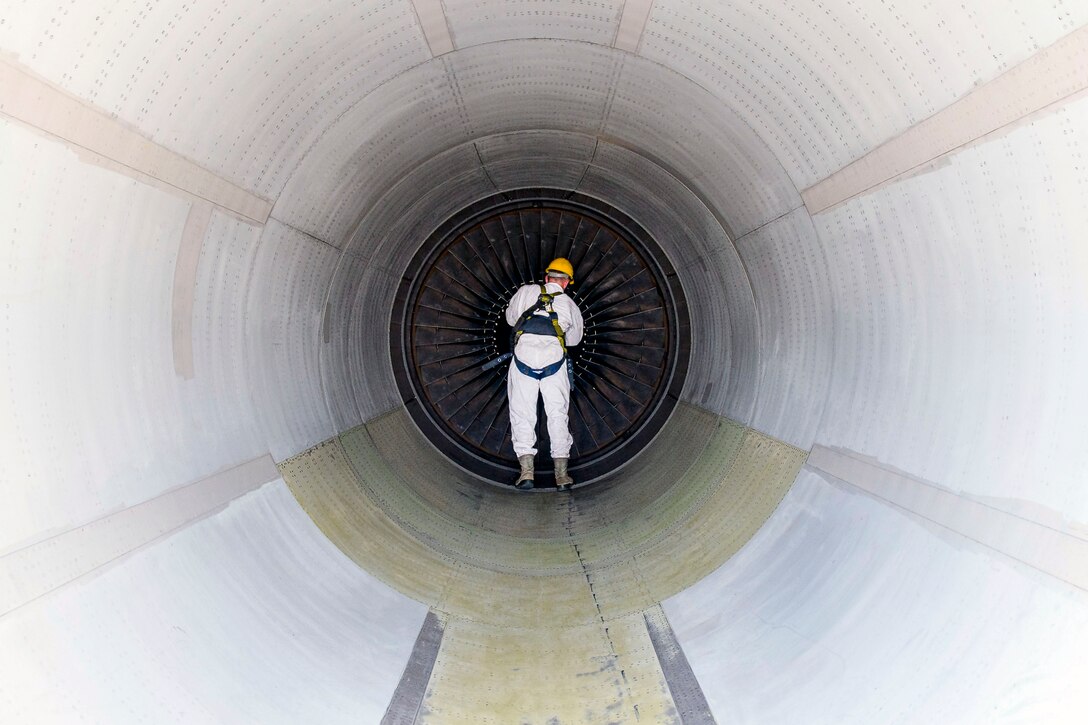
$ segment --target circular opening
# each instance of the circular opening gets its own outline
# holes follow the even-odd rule
[[[434,443],[456,462],[485,479],[506,484],[518,469],[511,445],[506,386],[512,332],[505,319],[505,307],[520,285],[542,282],[544,268],[553,257],[569,257],[575,269],[575,282],[566,290],[584,315],[585,331],[582,343],[569,349],[574,372],[570,407],[571,469],[579,483],[586,483],[622,464],[641,448],[663,424],[675,403],[687,365],[690,331],[682,291],[659,246],[632,219],[600,201],[567,192],[530,190],[490,198],[459,212],[431,235],[414,259],[398,293],[391,334],[398,384],[412,417]],[[543,404],[538,402],[537,445],[538,488],[547,483],[552,470]]]

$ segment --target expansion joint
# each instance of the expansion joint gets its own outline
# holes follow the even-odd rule
[[[628,701],[632,701],[632,707],[636,720],[640,720],[639,704],[633,702],[634,698],[627,677],[625,669],[620,666],[620,659],[603,612],[599,598],[593,582],[593,578],[582,552],[574,532],[574,522],[576,517],[575,498],[573,492],[565,493],[566,515],[564,526],[583,573],[606,640],[609,648],[609,656],[613,667],[618,670],[620,679],[617,683],[626,693]]]

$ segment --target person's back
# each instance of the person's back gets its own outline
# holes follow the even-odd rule
[[[572,376],[567,348],[578,344],[582,338],[583,320],[576,303],[564,292],[573,279],[573,268],[566,259],[558,258],[547,266],[545,285],[531,284],[519,288],[506,309],[506,319],[515,332],[513,355],[508,375],[508,393],[513,447],[521,469],[515,485],[523,489],[532,488],[536,437],[537,396],[543,397],[557,485],[561,490],[574,484],[567,471],[570,449],[573,443],[568,426],[568,410]]]
[[[549,282],[544,285],[532,284],[522,286],[512,298],[506,311],[507,323],[515,328],[523,314],[536,306],[542,291],[553,295],[552,306],[558,318],[559,325],[565,334],[565,344],[569,347],[577,345],[580,341],[582,333],[582,318],[577,306],[560,285],[554,282]],[[549,329],[544,333],[525,330],[518,338],[514,352],[526,364],[535,368],[541,368],[562,358],[564,353],[558,337]],[[552,328],[548,311],[538,310],[535,314],[547,327]],[[537,327],[536,320],[532,320],[530,326]]]

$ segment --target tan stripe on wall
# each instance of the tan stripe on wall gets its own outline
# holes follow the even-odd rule
[[[204,200],[258,224],[264,224],[272,208],[271,202],[259,197],[172,151],[150,140],[104,112],[54,86],[6,60],[0,59],[0,114],[57,138],[78,151],[85,157],[89,154],[104,159],[109,168],[141,179],[154,181],[156,186]]]
[[[0,616],[93,572],[153,541],[215,512],[232,500],[280,477],[271,455],[265,455],[165,493],[154,498],[73,528],[0,557]]]
[[[201,251],[211,215],[212,205],[196,201],[191,207],[182,234],[175,269],[172,303],[172,342],[175,373],[186,379],[192,379],[195,375],[192,336],[192,321],[196,281]]]
[[[653,4],[653,0],[627,0],[623,6],[622,12],[617,30],[617,34],[613,45],[618,49],[634,53],[638,52],[641,41]]]
[[[454,44],[445,13],[441,0],[412,0],[415,11],[432,54],[436,57],[454,50]]]
[[[1038,114],[1057,110],[1088,89],[1088,26],[1074,32],[993,80],[979,87],[957,101],[802,192],[802,198],[811,215],[822,212],[850,199],[873,191],[912,174],[940,158],[954,153],[974,143],[1008,131]]]
[[[927,520],[1001,554],[1080,589],[1088,591],[1088,540],[1057,516],[1051,521],[1035,520],[1012,508],[1019,502],[1009,500],[1001,503],[983,500],[949,490],[890,469],[847,451],[815,445],[808,460],[810,467],[846,483],[898,508]]]

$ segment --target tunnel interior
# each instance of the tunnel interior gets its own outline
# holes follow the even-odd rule
[[[601,201],[563,190],[527,189],[479,200],[443,223],[419,249],[396,296],[391,318],[390,346],[395,375],[406,408],[429,440],[472,475],[507,485],[519,470],[511,442],[506,386],[514,333],[504,314],[511,297],[524,284],[543,284],[543,270],[555,257],[567,258],[578,272],[568,292],[583,314],[584,340],[566,351],[570,360],[572,460],[570,471],[582,486],[624,465],[657,433],[675,406],[684,382],[690,348],[690,324],[682,288],[660,247],[634,220]],[[536,470],[545,476],[551,474],[550,441],[542,399],[538,401]]]
[[[1088,714],[1088,495],[1083,466],[1088,430],[1087,166],[1088,8],[1082,1],[957,3],[640,0],[331,0],[323,2],[13,2],[0,9],[0,463],[0,721],[122,722],[657,723],[1082,722]],[[497,308],[555,249],[570,252],[594,332],[577,355],[574,408],[581,412],[574,492],[512,490],[499,368],[481,369],[505,350]],[[446,324],[461,304],[469,326]]]

